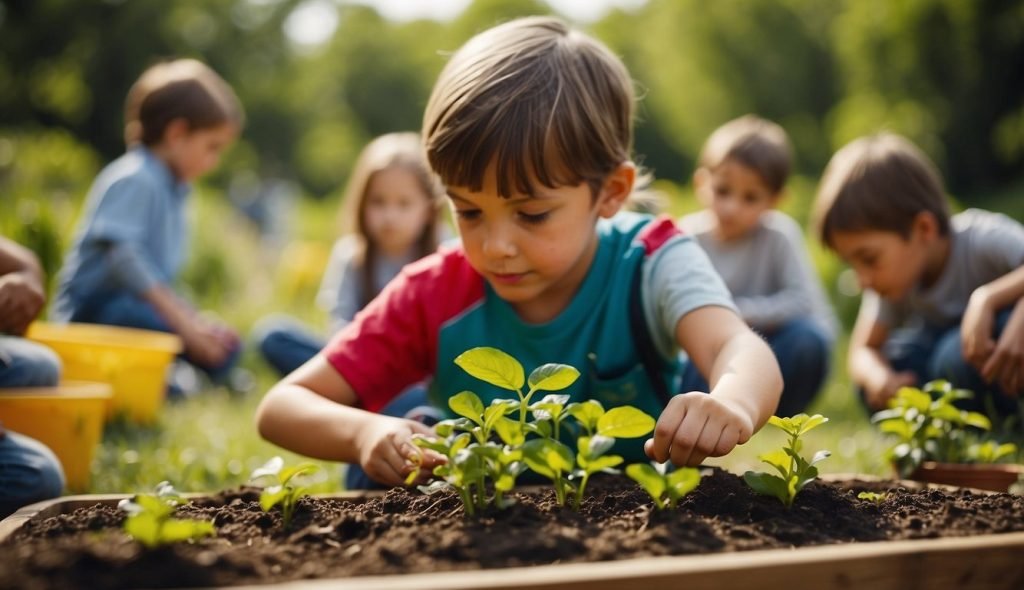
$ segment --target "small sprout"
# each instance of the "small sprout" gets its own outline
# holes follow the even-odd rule
[[[185,501],[169,482],[165,481],[157,485],[154,494],[139,494],[130,499],[124,499],[119,502],[118,508],[130,514],[124,523],[124,532],[150,549],[180,541],[192,541],[216,534],[212,521],[173,518],[174,510]]]
[[[612,469],[622,463],[623,457],[616,455],[603,455],[613,447],[616,438],[635,438],[647,435],[654,429],[656,422],[651,416],[632,406],[617,407],[605,412],[600,403],[590,399],[587,417],[597,419],[583,426],[589,432],[594,432],[592,436],[582,436],[578,438],[576,461],[579,468],[573,471],[572,477],[580,481],[576,491],[575,508],[579,509],[582,503],[582,498],[591,475],[601,471],[618,472]]]
[[[996,463],[1005,458],[1014,456],[1018,452],[1018,447],[1012,443],[1005,443],[1001,444],[996,441],[989,440],[982,443],[975,443],[969,446],[967,452],[967,456],[970,461],[977,463],[991,464]]]
[[[777,497],[787,508],[791,506],[797,494],[819,474],[815,464],[831,455],[827,450],[818,451],[809,462],[799,455],[804,442],[799,438],[816,427],[827,422],[828,418],[818,414],[809,417],[805,414],[799,414],[791,418],[780,418],[773,415],[769,420],[769,424],[781,429],[789,435],[788,443],[781,449],[764,454],[758,457],[778,471],[778,475],[762,472],[747,471],[744,475],[744,479],[748,485],[758,493]]]
[[[955,406],[955,402],[973,397],[972,391],[953,388],[949,381],[937,380],[926,384],[923,389],[903,386],[889,402],[889,408],[874,414],[871,419],[881,431],[894,437],[896,442],[888,452],[889,458],[901,477],[908,477],[925,461],[959,463],[971,460],[969,440],[974,434],[972,430],[989,431],[992,423],[985,415],[960,409]]]
[[[674,509],[679,500],[698,486],[701,478],[700,470],[696,468],[682,468],[666,473],[666,463],[658,464],[654,467],[648,464],[639,463],[630,465],[626,469],[626,474],[640,485],[651,497],[657,509],[662,510],[666,508]]]
[[[857,494],[857,498],[863,500],[871,502],[877,505],[882,504],[888,497],[888,492],[879,492],[863,491]]]
[[[489,347],[476,347],[461,354],[453,361],[470,375],[495,386],[515,392],[519,398],[519,423],[525,426],[527,413],[532,396],[538,391],[559,391],[567,388],[575,382],[579,376],[579,371],[573,367],[566,365],[551,363],[536,368],[527,378],[521,364],[510,355],[498,349]],[[529,389],[524,393],[522,389],[524,385],[529,385]]]
[[[570,366],[552,363],[541,365],[527,376],[521,364],[505,352],[493,348],[479,347],[463,352],[454,362],[469,374],[490,384],[516,393],[519,400],[495,399],[487,408],[477,394],[465,390],[449,398],[448,405],[457,418],[440,422],[434,426],[435,437],[414,435],[414,445],[441,454],[447,461],[433,468],[433,475],[441,479],[418,489],[429,494],[448,487],[457,490],[467,516],[472,516],[492,505],[502,509],[511,504],[505,495],[514,488],[517,477],[528,468],[553,481],[558,503],[564,506],[573,491],[573,506],[578,509],[589,478],[599,471],[611,471],[623,461],[622,457],[607,454],[617,439],[643,436],[654,430],[655,420],[638,409],[627,406],[614,408],[606,412],[599,402],[569,403],[570,395],[550,393],[531,405],[531,400],[538,391],[559,391],[569,387],[579,378],[579,371]],[[563,425],[571,417],[581,424],[574,432],[586,432],[578,437],[576,453],[562,441]],[[422,468],[422,457],[413,457],[410,461],[415,468],[405,483],[413,484]],[[518,409],[519,420],[508,418]],[[532,413],[533,421],[527,422],[527,413]]]
[[[311,463],[304,463],[291,467],[284,467],[284,462],[281,457],[275,456],[264,465],[253,472],[250,477],[250,481],[271,480],[272,484],[263,488],[260,497],[260,506],[265,512],[269,512],[274,506],[280,504],[285,527],[289,526],[296,507],[300,499],[308,494],[308,488],[296,485],[293,480],[298,476],[314,472],[320,468],[316,465]]]

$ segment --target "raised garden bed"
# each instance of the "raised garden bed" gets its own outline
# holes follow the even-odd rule
[[[287,588],[291,583],[337,585],[338,579],[314,583],[312,579],[365,576],[351,582],[361,588],[685,588],[756,587],[760,589],[803,587],[814,588],[1024,588],[1024,497],[932,488],[904,482],[874,482],[854,479],[811,483],[788,510],[775,498],[756,495],[735,475],[715,470],[674,510],[656,511],[639,487],[624,478],[595,479],[580,512],[557,507],[550,489],[518,494],[515,507],[467,520],[455,494],[425,496],[397,489],[378,496],[304,498],[289,529],[283,528],[279,512],[262,513],[254,489],[195,498],[177,514],[214,520],[218,536],[147,551],[120,531],[122,516],[113,497],[81,497],[56,501],[32,516],[25,510],[0,525],[0,588],[96,588],[222,586],[275,583]],[[857,498],[863,490],[887,491],[880,503]]]

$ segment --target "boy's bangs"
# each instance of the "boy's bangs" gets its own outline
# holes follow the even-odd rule
[[[548,116],[541,119],[534,105],[518,102],[501,106],[493,117],[452,127],[443,137],[437,137],[429,154],[432,166],[446,186],[463,186],[475,191],[482,190],[486,176],[493,168],[499,197],[507,198],[519,194],[534,196],[540,186],[551,188],[577,185],[587,179],[579,171],[588,169],[581,157],[573,158],[572,153],[563,146],[572,143],[579,145],[583,140],[568,141],[556,131],[546,128]]]

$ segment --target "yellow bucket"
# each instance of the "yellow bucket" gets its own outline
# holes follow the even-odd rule
[[[110,385],[103,383],[75,382],[63,382],[55,387],[13,388],[0,389],[0,420],[5,428],[38,440],[48,446],[60,460],[65,474],[68,489],[77,493],[88,491],[91,465],[95,449],[101,438],[106,407],[112,396]]]
[[[64,379],[109,383],[113,389],[113,396],[108,407],[107,415],[122,413],[134,421],[148,424],[155,421],[165,396],[167,368],[183,347],[178,336],[161,332],[103,325],[74,323],[66,324],[37,323],[30,326],[26,337],[51,347],[62,360]]]

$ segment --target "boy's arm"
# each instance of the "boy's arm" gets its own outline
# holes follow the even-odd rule
[[[45,303],[44,276],[43,271],[35,255],[28,249],[0,235],[0,333],[23,334],[31,322],[35,319]]]
[[[980,286],[972,293],[961,324],[962,344],[964,357],[979,369],[986,381],[999,383],[1004,391],[1012,395],[1019,393],[1024,386],[1024,306],[1020,303],[1024,295],[1024,265],[985,285]],[[997,312],[1012,306],[1013,310],[997,344],[992,338],[994,318]]]
[[[918,377],[911,371],[895,372],[881,353],[881,349],[888,337],[888,327],[879,320],[878,300],[868,298],[878,296],[864,296],[850,339],[848,358],[848,364],[851,380],[864,389],[865,401],[872,410],[884,409],[888,401],[902,386],[914,386]]]
[[[661,462],[670,460],[677,465],[699,465],[706,457],[726,455],[738,444],[743,444],[763,425],[776,409],[782,388],[782,380],[777,363],[767,344],[751,331],[739,316],[727,308],[715,306],[704,306],[684,315],[676,326],[676,339],[711,385],[710,395],[700,392],[687,392],[674,396],[657,421],[654,437],[645,444],[645,450],[652,459]]]
[[[356,408],[358,398],[348,382],[330,365],[322,354],[318,355],[286,377],[269,391],[257,408],[256,421],[259,432],[267,440],[297,453],[320,459],[360,464],[371,478],[388,485],[402,485],[406,475],[414,468],[410,461],[421,452],[410,442],[413,434],[433,435],[432,429],[418,422],[375,414]],[[428,474],[432,466],[437,464],[437,458],[424,453],[423,473]]]

